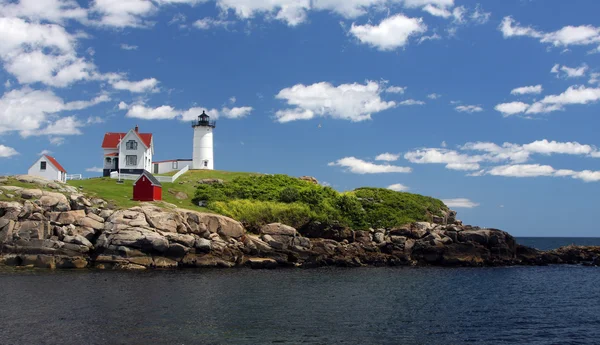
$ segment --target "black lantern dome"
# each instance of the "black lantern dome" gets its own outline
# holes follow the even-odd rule
[[[203,110],[202,114],[198,116],[198,120],[192,122],[192,127],[198,127],[196,126],[206,127],[210,127],[215,128],[216,126],[216,122],[214,121],[210,121],[210,116],[206,114],[204,110]]]

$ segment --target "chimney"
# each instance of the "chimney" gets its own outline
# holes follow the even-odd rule
[[[139,129],[138,125],[136,125],[134,130],[135,130],[136,133],[139,133]]]

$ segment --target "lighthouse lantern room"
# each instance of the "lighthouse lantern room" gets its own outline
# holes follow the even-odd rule
[[[216,126],[216,121],[210,121],[210,117],[203,110],[202,114],[198,116],[198,120],[193,122],[192,126],[194,130],[193,147],[193,156],[192,169],[201,169],[212,170],[214,169],[213,146],[213,131]]]

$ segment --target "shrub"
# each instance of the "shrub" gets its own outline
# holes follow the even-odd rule
[[[386,227],[392,227],[416,221],[430,220],[432,214],[441,215],[441,210],[448,208],[439,200],[415,194],[400,192],[377,188],[360,188],[348,193],[340,193],[329,187],[325,187],[284,175],[261,175],[236,178],[223,184],[200,185],[195,193],[194,202],[207,201],[209,209],[241,221],[250,230],[258,230],[262,225],[274,222],[280,222],[299,228],[315,220],[325,224],[338,224],[356,229]]]

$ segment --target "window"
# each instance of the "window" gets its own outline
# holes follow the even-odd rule
[[[134,165],[133,166],[137,165],[137,156],[135,155],[127,155],[126,158],[126,165],[130,166]]]
[[[208,167],[208,161],[204,161],[204,167]]]
[[[129,150],[137,150],[137,142],[134,140],[128,140],[126,144],[126,149]]]
[[[173,162],[172,163],[172,169],[177,169],[178,167],[178,163],[179,162],[175,161]]]
[[[43,161],[41,162],[40,163],[40,170],[46,170],[46,168],[47,162]]]
[[[109,157],[106,158],[106,163],[109,164],[111,163],[111,158]]]

